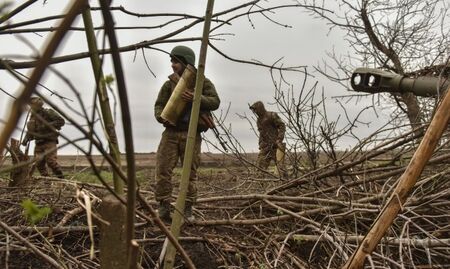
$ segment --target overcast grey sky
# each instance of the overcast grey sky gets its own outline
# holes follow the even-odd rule
[[[336,117],[341,113],[341,109],[331,97],[337,95],[348,94],[345,90],[313,72],[312,66],[323,60],[327,60],[326,52],[334,50],[345,55],[347,49],[342,35],[336,31],[330,32],[324,22],[310,17],[302,8],[279,9],[272,17],[281,23],[293,27],[288,29],[270,22],[260,14],[251,16],[251,24],[247,17],[242,17],[212,33],[221,35],[211,42],[232,58],[247,60],[255,60],[268,64],[272,64],[281,58],[282,66],[306,66],[314,77],[308,78],[308,86],[318,81],[319,89],[323,88],[327,97],[327,108],[331,118]],[[215,84],[222,101],[221,109],[216,114],[230,107],[225,123],[231,125],[233,133],[248,152],[257,152],[256,138],[247,121],[240,119],[237,114],[251,115],[247,104],[259,100],[263,101],[269,110],[276,110],[274,103],[274,88],[268,68],[232,62],[210,49],[208,49],[205,75]],[[145,50],[146,59],[154,77],[146,66],[141,50],[122,54],[122,62],[124,66],[132,116],[133,132],[136,152],[152,152],[156,151],[163,128],[153,117],[153,105],[160,88],[171,72],[168,55],[155,50]],[[179,1],[142,1],[113,1],[113,6],[122,6],[130,11],[140,13],[185,13],[200,16],[204,16],[206,1],[191,0]],[[16,61],[24,60],[35,54],[23,40],[29,41],[36,49],[41,49],[49,33],[43,32],[18,35],[0,35],[0,57],[7,58],[15,57]],[[65,75],[81,94],[81,98],[88,104],[92,103],[95,85],[89,60],[85,59],[52,66]],[[152,39],[185,25],[187,21],[182,21],[169,27],[155,30],[119,30],[117,33],[121,47]],[[47,0],[45,5],[40,1],[12,19],[14,23],[45,16],[60,14],[65,7],[66,1]],[[88,51],[83,31],[69,34],[57,55],[63,55]],[[47,72],[41,83],[53,91],[75,101],[75,94],[53,73]],[[162,19],[133,17],[119,12],[113,13],[117,26],[157,25]],[[13,95],[17,95],[21,85],[3,69],[0,73],[0,88]],[[214,13],[228,9],[244,2],[233,0],[215,0]],[[12,99],[0,91],[0,119],[5,119]],[[303,74],[286,72],[286,77],[295,89],[299,90],[303,81]],[[201,36],[203,24],[200,24],[175,38]],[[75,139],[80,136],[71,125],[63,127],[63,133]],[[199,41],[181,43],[190,47],[198,54],[200,46]],[[294,1],[262,1],[261,5],[290,4]],[[364,104],[351,103],[348,108],[350,113],[356,113]],[[68,146],[60,150],[61,155],[77,153],[73,146]],[[59,100],[43,88],[37,89],[59,105]],[[174,44],[161,44],[153,47],[170,52]],[[93,12],[95,26],[100,26],[102,22],[99,12]],[[108,57],[106,59],[104,74],[113,74]],[[363,125],[359,127],[362,137],[367,131],[367,126]],[[341,141],[341,147],[346,148],[351,141]],[[123,145],[119,122],[119,143]],[[76,24],[82,27],[82,21],[79,17]],[[70,106],[75,109],[79,103],[74,102]],[[23,73],[28,74],[30,70],[18,70]],[[20,4],[24,1],[14,1],[15,6]],[[92,1],[91,6],[97,6],[97,1]],[[99,47],[103,35],[99,34]],[[20,133],[15,131],[14,137],[19,137]],[[214,140],[211,132],[206,135]],[[32,27],[44,27],[45,23]],[[203,151],[209,150],[204,144]],[[53,20],[50,25],[57,25]]]

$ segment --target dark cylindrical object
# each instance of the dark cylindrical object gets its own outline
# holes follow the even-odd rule
[[[387,92],[396,92],[401,93],[410,92],[418,96],[433,96],[440,93],[447,88],[450,83],[448,79],[441,80],[437,77],[421,76],[415,78],[411,78],[379,69],[365,68],[357,68],[353,73],[351,79],[351,86],[356,91],[361,91],[370,93]]]

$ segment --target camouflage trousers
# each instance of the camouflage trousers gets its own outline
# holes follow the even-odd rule
[[[171,197],[173,189],[172,176],[173,178],[173,171],[179,160],[183,162],[185,149],[187,140],[187,131],[179,131],[168,128],[166,128],[162,135],[160,143],[157,152],[155,178],[156,176],[156,182],[155,197],[156,201],[169,200]],[[197,169],[200,163],[201,141],[201,135],[197,133],[194,148],[193,159],[192,163],[186,200],[195,203],[197,196],[197,190],[196,186],[197,176]]]
[[[41,176],[49,176],[47,165],[51,169],[54,175],[58,177],[62,177],[62,171],[60,166],[57,161],[57,143],[52,141],[41,143],[35,145],[34,155],[37,160],[36,162],[36,166]]]
[[[279,175],[282,177],[287,177],[287,172],[284,161],[278,162],[276,157],[277,147],[268,147],[260,149],[259,153],[257,157],[257,161],[256,165],[263,170],[267,170],[269,166],[271,161],[273,160],[278,170]]]

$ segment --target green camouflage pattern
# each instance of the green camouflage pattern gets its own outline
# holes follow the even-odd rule
[[[274,112],[266,111],[266,110],[262,102],[258,101],[253,104],[251,108],[257,116],[257,126],[259,133],[259,146],[260,150],[268,150],[275,147],[276,148],[277,143],[282,143],[284,139],[285,133],[286,128],[284,123],[278,115],[278,114]]]
[[[155,174],[156,182],[155,198],[157,202],[170,199],[172,194],[173,188],[172,179],[173,175],[173,171],[177,164],[178,160],[183,161],[187,138],[187,134],[190,116],[191,104],[188,105],[175,126],[166,126],[165,130],[162,134],[161,140],[157,151],[156,170]],[[197,132],[194,148],[192,166],[189,181],[187,196],[187,201],[194,203],[197,198],[197,190],[196,186],[197,176],[197,169],[200,163],[201,143],[202,140],[200,132],[206,130],[199,125]],[[217,109],[220,104],[220,100],[214,85],[209,79],[205,78],[202,92],[200,108],[201,113],[212,111]],[[164,83],[159,92],[154,108],[154,114],[157,120],[162,123],[160,115],[169,99],[172,92],[176,85],[175,81],[171,80],[169,75],[169,79]]]
[[[278,115],[277,113],[266,110],[262,102],[258,101],[249,107],[257,116],[257,126],[259,134],[259,153],[257,159],[257,166],[264,170],[266,170],[270,164],[273,159],[278,168],[282,173],[286,174],[285,163],[277,163],[276,156],[277,147],[284,152],[285,151],[285,147],[283,142],[285,134],[286,129],[285,124]]]
[[[57,143],[52,141],[46,141],[48,142],[37,144],[35,146],[34,155],[36,159],[36,167],[41,175],[42,176],[50,176],[47,168],[47,165],[52,171],[55,176],[62,178],[63,174],[60,166],[57,161]]]
[[[59,132],[58,132],[65,123],[65,120],[52,109],[43,108],[41,104],[32,106],[31,115],[27,123],[27,132],[22,143],[25,144],[32,140],[35,140],[35,146],[34,155],[36,159],[36,167],[42,176],[49,176],[47,165],[52,171],[56,177],[62,178],[63,174],[60,166],[57,161],[57,148]],[[37,98],[33,101],[40,101]]]
[[[187,131],[179,131],[172,128],[166,128],[162,135],[162,137],[157,152],[155,177],[156,181],[155,197],[156,201],[170,200],[173,189],[172,179],[173,175],[173,171],[179,160],[182,162],[184,158],[184,152],[187,140]],[[193,161],[192,163],[187,195],[187,201],[195,202],[197,197],[197,190],[196,186],[197,176],[197,172],[200,162],[201,142],[202,140],[200,134],[197,134],[194,147]]]
[[[209,79],[205,78],[202,92],[201,101],[200,107],[201,113],[218,109],[220,104],[220,100],[214,85]],[[176,84],[172,80],[168,79],[163,85],[160,90],[154,106],[154,114],[156,119],[161,123],[161,114],[171,95],[174,88]],[[183,112],[180,116],[175,128],[179,130],[188,130],[189,120],[191,108],[191,104],[188,104]],[[203,131],[206,129],[199,125],[199,131]]]
[[[41,107],[41,108],[35,110],[31,110],[31,115],[27,123],[27,128],[26,141],[35,140],[36,144],[40,144],[45,143],[50,141],[58,143],[58,138],[59,134],[58,132],[65,123],[65,120],[52,109],[46,109]]]

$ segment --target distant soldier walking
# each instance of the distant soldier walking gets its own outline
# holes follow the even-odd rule
[[[187,73],[195,67],[195,54],[191,49],[185,46],[177,46],[172,49],[170,56],[173,73],[160,89],[154,108],[155,116],[158,122],[162,123],[165,127],[157,150],[156,169],[156,183],[155,198],[159,203],[158,213],[161,218],[166,221],[170,221],[170,201],[173,189],[172,178],[173,170],[176,166],[179,159],[183,161],[184,157],[191,111],[193,98],[193,92],[195,84],[195,75],[192,81],[188,81],[181,93],[180,98],[184,106],[173,104],[174,110],[181,110],[180,115],[170,120],[166,118],[162,117],[165,108],[172,94],[175,94],[174,88],[180,89],[178,83],[185,83],[182,77],[186,69]],[[200,133],[212,127],[212,118],[209,117],[211,111],[215,110],[220,106],[220,101],[214,85],[209,79],[205,78],[202,92],[200,108],[200,116],[195,141],[194,150],[184,215],[188,220],[193,220],[192,207],[196,200],[197,196],[196,179],[197,181],[197,169],[200,163],[201,143],[202,139]]]
[[[257,126],[259,133],[259,153],[257,159],[257,166],[266,171],[272,159],[275,163],[280,177],[285,178],[287,177],[287,173],[284,162],[285,145],[283,142],[286,128],[284,123],[278,115],[277,113],[266,110],[263,103],[261,101],[257,101],[249,107],[257,116]],[[277,150],[281,156],[277,157]]]
[[[44,108],[42,99],[38,97],[32,97],[30,101],[31,115],[27,123],[27,132],[23,141],[22,140],[22,145],[26,145],[30,141],[35,140],[35,146],[34,155],[36,159],[36,167],[42,176],[49,176],[47,165],[50,167],[54,175],[59,178],[63,178],[63,174],[60,166],[57,161],[57,148],[59,131],[65,123],[64,119],[52,109],[48,109]]]

